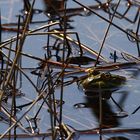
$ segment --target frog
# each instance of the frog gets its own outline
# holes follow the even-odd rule
[[[93,95],[94,97],[93,93],[100,93],[98,92],[107,93],[112,93],[114,91],[118,90],[126,81],[126,77],[114,74],[112,74],[109,72],[102,72],[95,70],[89,70],[88,72],[88,76],[78,82],[79,86],[81,86],[84,91],[86,95],[91,96]]]

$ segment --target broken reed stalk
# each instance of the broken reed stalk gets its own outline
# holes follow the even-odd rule
[[[121,0],[119,0],[119,1],[112,16],[109,24],[106,31],[105,30],[105,34],[100,48],[96,61],[94,66],[95,68],[98,62],[99,58],[99,57],[102,51],[104,44],[106,40],[106,38],[110,29],[111,26],[114,18],[119,5]]]
[[[74,34],[76,35],[78,41],[75,40],[71,38],[67,35],[66,35],[66,39],[71,42],[79,46],[80,51],[80,55],[84,54],[83,53],[83,50],[87,51],[89,53],[95,57],[99,56],[98,55],[98,53],[85,45],[81,43],[80,42],[79,37],[77,33],[78,32],[66,32],[66,34]],[[49,34],[54,37],[57,38],[62,39],[60,40],[64,40],[64,35],[63,37],[64,32],[60,31],[62,32],[60,32],[56,30],[55,30],[51,32],[44,32],[46,33],[42,32],[35,33],[31,33],[27,34],[30,36],[37,35],[44,35]],[[99,57],[103,62],[108,63],[108,62],[104,57],[100,55]]]
[[[140,26],[140,16],[139,14],[138,26],[137,24],[136,36],[138,39],[138,35]],[[137,48],[138,53],[138,57],[140,57],[140,50],[139,41],[136,40]]]
[[[32,108],[38,101],[39,100],[42,98],[43,98],[45,102],[47,97],[45,90],[46,92],[46,89],[45,89],[42,91],[38,91],[38,90],[34,84],[26,74],[24,74],[24,72],[19,68],[24,75],[31,83],[38,92],[38,95],[35,100],[33,100],[32,104],[28,107],[22,116],[14,123],[0,136],[0,139],[4,138],[7,133],[14,127],[18,124],[17,123],[21,121],[24,117]],[[56,80],[54,82],[53,86],[50,88],[54,89],[54,87],[56,84],[59,78],[61,78],[62,74],[63,75],[66,68],[68,64],[64,65],[64,66],[61,72],[58,76]],[[43,95],[44,95],[45,92],[46,97],[45,99]],[[49,108],[49,104],[47,104],[48,106]],[[28,135],[33,135],[31,134],[30,134]],[[59,123],[59,120],[58,121]]]
[[[81,7],[77,8],[70,8],[66,9],[67,14],[73,14],[71,15],[70,15],[71,17],[74,13],[75,16],[77,14],[78,15],[80,14],[81,16],[80,12],[83,12],[83,8]],[[89,6],[89,8],[96,10],[104,9],[108,6],[106,6],[109,2],[100,3],[102,2],[98,3],[100,4]],[[15,28],[8,28],[3,26],[17,26],[17,23],[5,23],[3,24],[2,25],[2,30],[9,31],[13,31],[17,32],[17,29]],[[60,9],[60,10],[58,9],[58,10],[54,12],[56,12],[59,17],[59,19],[62,18],[60,19],[64,18],[61,16],[61,12],[62,14],[64,13],[64,9]],[[48,21],[49,23],[49,20],[48,20],[44,21],[31,21],[32,25],[34,23],[40,23],[44,22],[46,23]],[[114,7],[115,6],[117,5],[114,3],[110,3],[110,5]],[[32,6],[28,6],[31,4],[26,4],[28,5],[26,9],[28,9],[30,9],[28,8]],[[110,14],[107,10],[103,10],[106,12]],[[57,9],[55,8],[55,7],[51,7],[55,10]],[[38,10],[42,12],[43,12],[45,11],[41,11],[41,9]],[[21,25],[23,24],[22,22]],[[26,10],[28,11],[30,10]],[[134,6],[134,3],[133,4]],[[21,31],[22,33],[22,30]]]
[[[29,131],[26,130],[20,122],[16,122],[18,121],[12,116],[11,115],[2,105],[1,107],[1,111],[4,112],[9,119],[10,121],[10,118],[13,123],[16,123],[16,126],[17,124],[19,128],[23,131],[28,134],[30,134]],[[10,128],[10,130],[11,130],[11,129]],[[0,137],[0,139],[1,139],[1,138]]]
[[[110,96],[110,97],[114,103],[120,110],[121,112],[124,111],[122,107],[118,104],[112,96]]]
[[[9,60],[10,60],[11,52],[10,50],[8,52],[7,64],[6,64],[5,75],[4,75],[3,86],[2,86],[2,91],[4,89],[5,81],[6,80],[7,74],[6,72],[8,72]],[[9,122],[9,126],[11,126],[12,123],[12,117],[13,117],[13,99],[12,99],[11,111],[10,114],[11,116],[10,117],[9,120],[11,121]],[[9,131],[9,140],[10,140],[11,131]],[[12,41],[11,41],[11,43],[9,48],[11,49],[12,46]],[[12,40],[12,39],[11,39]],[[12,95],[13,96],[13,95]]]
[[[59,125],[60,131],[59,129],[60,133],[60,136],[58,137],[63,138],[63,130],[62,125],[63,117],[62,119],[63,109],[63,103],[64,89],[64,84],[63,86],[64,82],[64,73],[63,75],[64,72],[62,67],[62,74],[61,78],[62,84],[61,82],[60,97],[60,103],[59,118]],[[68,2],[64,1],[64,26],[63,30],[64,32],[63,37],[64,35],[63,46],[62,58],[62,62],[63,68],[65,63],[65,61],[64,63],[65,59],[65,50],[67,38],[66,37],[67,24],[66,17],[66,13],[67,3]]]
[[[19,33],[20,29],[21,24],[20,26],[21,22],[21,16],[18,16],[18,28],[17,37],[15,51],[15,57],[18,52],[16,51],[18,51],[19,39],[18,39],[20,35],[20,31]],[[22,84],[22,75],[20,71],[20,74],[19,71],[16,69],[15,68],[16,73],[15,74],[15,78],[18,79],[18,72],[20,75],[19,80],[20,80],[19,83],[19,88],[21,88]],[[22,59],[22,55],[20,54],[19,54],[19,59],[18,57],[17,62],[18,68],[19,66],[21,69],[22,65],[21,67],[22,63],[21,65],[22,61],[21,63]],[[22,48],[21,51],[18,53],[22,52]],[[17,79],[16,82],[18,81]]]
[[[54,110],[55,106],[55,98],[51,98],[54,97],[54,89],[52,88],[53,84],[53,79],[52,81],[53,77],[51,75],[51,70],[49,65],[48,64],[46,65],[48,73],[47,75],[49,76],[46,77],[48,82],[47,86],[48,84],[48,88],[49,96],[48,94],[49,98],[48,96],[48,102],[50,106],[50,111],[51,109],[50,114],[50,118],[51,126],[52,136],[52,140],[56,138],[54,138],[55,133],[54,129],[55,131],[55,117],[53,113],[51,111],[55,112],[56,114],[56,110]],[[48,59],[49,57],[49,48],[48,50]]]
[[[140,63],[140,61],[135,61],[131,62],[119,63],[108,64],[103,66],[97,66],[93,68],[93,67],[84,68],[83,70],[78,70],[67,72],[64,73],[65,78],[66,77],[70,75],[77,74],[82,73],[80,74],[84,73],[88,73],[89,71],[90,70],[105,71],[109,72],[107,71],[114,71],[125,68],[129,68],[133,66],[139,65]],[[80,78],[73,80],[72,84],[74,82],[78,82],[76,81],[82,79]]]
[[[82,49],[87,51],[91,54],[97,56],[98,54],[98,53],[84,45],[80,43],[79,37],[77,33],[78,32],[68,32],[65,34],[75,34],[76,36],[78,41],[73,40],[73,39],[68,36],[65,37],[69,40],[67,41],[70,41],[74,43],[79,46],[81,54],[82,54]],[[37,31],[41,30],[42,28],[41,27],[39,28],[38,29],[26,32],[26,36],[31,35],[40,35],[51,34],[51,35],[61,39],[62,41],[64,39],[63,32],[59,32],[56,30],[53,31],[55,32],[38,33],[34,33]],[[8,44],[9,44],[9,40],[8,40],[4,42],[3,43],[0,47],[1,47],[1,48]],[[106,63],[106,59],[101,56],[100,55],[101,60],[105,61]],[[58,24],[59,24],[58,21],[57,23],[51,24],[50,25],[51,26]],[[18,37],[13,37],[13,42],[15,38],[15,42],[17,38]],[[49,24],[48,26],[46,27],[49,27]]]
[[[52,60],[45,60],[41,58],[35,56],[22,52],[20,52],[20,55],[22,55],[32,59],[36,60],[45,64],[48,64],[52,66],[58,67],[62,67],[62,63],[61,62],[57,62]],[[65,64],[66,68],[75,69],[83,69],[81,67],[69,64],[67,64],[69,65]],[[5,49],[9,50],[9,48],[5,46],[4,49]],[[11,49],[10,50],[13,52],[15,52],[15,50]]]
[[[38,93],[39,91],[36,86],[28,76],[29,75],[26,75],[24,71],[16,64],[15,66],[16,68],[17,69],[22,73],[31,84]],[[6,56],[3,52],[3,56],[7,58],[9,57],[7,56]],[[12,60],[8,59],[9,62],[12,63],[13,63]]]
[[[13,76],[11,76],[11,82],[13,86],[13,87],[12,91],[13,89],[12,98],[11,111],[10,115],[15,117],[16,115],[16,95],[18,91],[16,91],[17,87],[16,89],[17,85],[18,77],[18,70],[15,68],[14,67]],[[18,30],[17,34],[16,47],[15,56],[16,56],[18,48],[19,40],[18,38],[20,33],[19,34],[20,28],[20,15],[18,18]],[[16,125],[14,128],[14,133],[16,139]],[[11,132],[11,131],[9,131],[9,138],[10,140]],[[10,118],[10,121],[9,126],[11,126],[12,122]],[[12,41],[11,43],[11,48],[12,46]],[[9,52],[11,52],[10,49]],[[10,61],[10,56],[9,59]],[[18,59],[17,62],[19,61]],[[17,64],[18,66],[18,63]]]
[[[50,94],[49,95],[49,99],[48,97],[49,101],[48,100],[51,109],[49,110],[51,110],[50,113],[51,129],[52,133],[52,140],[55,139],[55,134],[56,120],[56,113],[57,115],[56,110],[56,106],[55,102],[56,98],[55,100],[54,88],[52,88],[53,86],[53,78],[51,73],[51,69],[50,65],[46,64],[48,65],[46,65],[48,73],[48,78],[47,76],[48,80],[48,89]],[[50,50],[51,49],[47,48],[47,58],[49,59],[51,54]],[[50,42],[50,34],[48,34],[47,42],[47,46],[49,46]],[[48,30],[49,32],[49,28],[48,26]],[[52,112],[53,110],[53,114]]]
[[[9,47],[7,59],[6,63],[5,72],[3,79],[2,86],[1,84],[1,89],[3,89],[5,84],[6,79],[8,70],[9,62],[11,54],[12,40],[11,38],[11,42]],[[3,56],[3,53],[2,54]]]
[[[10,60],[11,52],[10,50],[8,51],[7,61],[6,61],[6,67],[4,71],[6,72],[4,73],[3,80],[1,85],[1,93],[0,93],[0,98],[1,100],[0,100],[0,110],[1,110],[2,98],[3,98],[4,91],[3,91],[4,90],[4,85],[5,85],[6,77],[7,77],[8,67],[9,66],[9,60]],[[12,46],[12,41],[11,41],[10,47],[9,48],[11,49]],[[3,52],[0,53],[4,56],[3,54]],[[12,40],[12,39],[11,39]],[[8,83],[9,83],[9,82]]]
[[[19,32],[17,28],[15,28],[3,27],[2,25],[1,30],[4,31],[13,32],[17,32],[22,33],[23,31],[23,29],[20,29]]]
[[[100,140],[102,140],[102,125],[103,119],[102,121],[103,114],[103,110],[102,97],[102,93],[101,84],[99,81],[99,134]]]
[[[24,4],[24,8],[25,12],[27,12],[28,13],[30,11],[31,5],[29,1],[30,0],[23,0]],[[26,14],[27,13],[25,13],[25,14]]]
[[[16,104],[16,97],[17,91],[18,93],[16,86],[17,88],[17,77],[15,77],[13,81],[14,83],[13,82],[14,86],[14,90],[13,88],[14,92],[12,96],[12,103],[11,110],[14,110],[13,111],[13,116],[16,117],[16,111],[17,113]],[[14,127],[14,134],[16,139],[16,134],[17,136],[16,131],[17,126]],[[12,109],[12,108],[13,108],[14,109]],[[12,115],[12,112],[11,113]]]
[[[1,10],[0,13],[0,46],[2,42],[2,29],[1,16]]]
[[[20,41],[18,47],[16,56],[15,56],[10,70],[7,76],[7,78],[5,82],[4,88],[6,88],[9,82],[13,72],[16,64],[20,56],[20,53],[21,51],[26,37],[25,34],[27,30],[28,26],[29,25],[32,12],[33,7],[35,2],[35,0],[33,0],[33,2],[29,13],[28,14],[25,22],[25,26],[22,34],[21,35]],[[1,93],[0,99],[0,103],[1,103],[3,94],[4,94],[4,89]]]
[[[107,19],[96,12],[90,8],[91,7],[86,6],[78,1],[76,0],[72,0],[75,2],[84,8],[85,8],[94,14],[99,17],[103,20],[109,23],[110,23],[110,20]],[[140,41],[138,38],[127,32],[127,31],[120,27],[116,24],[112,22],[112,26],[116,27],[118,29],[127,35],[138,41]]]
[[[36,98],[32,103],[26,110],[23,114],[24,115],[20,116],[20,118],[13,123],[0,137],[1,140],[13,127],[15,127],[24,117],[32,108],[38,101],[39,100],[43,97],[45,96],[43,96],[44,94],[45,92],[46,97],[46,98],[42,98],[46,101],[46,99],[48,95],[50,93],[46,93],[45,91],[47,90],[45,89],[40,93],[39,94]],[[28,135],[32,135],[34,134],[30,134]],[[52,88],[54,88],[53,86]],[[59,78],[60,78],[60,77],[59,76]],[[54,82],[54,84],[55,84],[55,83]],[[51,108],[50,107],[50,109],[51,109]],[[26,131],[27,131],[27,130],[26,129]]]
[[[42,96],[44,94],[44,90],[33,102],[27,109],[22,116],[11,125],[0,137],[1,140],[13,127],[15,127],[24,117],[32,108],[36,103]],[[32,135],[34,134],[30,134],[28,135]],[[26,131],[27,131],[27,130],[26,129]]]
[[[97,57],[98,55],[98,53],[85,45],[81,43],[80,42],[79,36],[77,32],[66,32],[66,34],[74,34],[76,35],[78,41],[75,40],[71,38],[67,35],[66,35],[66,39],[69,41],[74,43],[79,46],[79,48],[84,50],[91,54],[92,55]],[[51,35],[62,40],[64,39],[64,37],[63,33],[60,32],[56,30],[52,30],[55,32],[53,33],[52,31]],[[102,56],[100,56],[100,59],[105,62],[107,62],[107,60]]]
[[[45,29],[51,26],[53,26],[61,23],[57,22],[54,22],[46,25],[44,25],[36,29],[28,31],[28,29],[26,30],[26,34],[24,35],[28,35],[29,33],[33,33],[38,31],[41,30]],[[10,43],[11,39],[9,39],[7,40],[2,42],[2,45],[1,43],[0,48],[2,48]],[[17,40],[17,36],[13,36],[15,37],[11,37],[13,38],[13,42],[15,42]],[[21,36],[20,34],[18,39],[21,39],[22,35]]]
[[[79,44],[81,46],[80,50],[81,48],[84,49],[90,53],[96,56],[97,56],[97,53],[86,46],[80,43],[78,42],[80,41],[76,42],[76,41],[71,39],[71,38],[67,36],[67,39],[77,44],[78,46]],[[33,32],[39,31],[40,30],[44,28],[44,25],[43,27],[41,27],[37,29],[30,31],[27,33],[28,35],[32,34],[33,36]],[[42,35],[47,34],[59,34],[60,36],[60,33],[48,32],[49,33],[45,33]],[[45,26],[46,27],[52,26],[58,24],[58,21],[57,23],[46,25],[48,26]],[[3,44],[2,43],[1,47],[6,48],[6,46],[4,45],[8,44],[5,42],[7,44]],[[25,54],[25,55],[36,59],[36,57]],[[51,63],[51,61],[52,60],[48,60],[48,63]],[[57,63],[59,66],[59,62],[52,62],[53,63]],[[105,61],[104,58],[101,57],[101,59]],[[35,33],[39,35],[41,34],[37,33]],[[68,34],[72,34],[70,33],[72,32],[68,33]],[[16,36],[15,41],[17,38]],[[43,60],[40,59],[42,62]],[[62,38],[64,36],[60,37]],[[39,58],[37,58],[38,59],[39,61]],[[61,34],[62,35],[62,31]],[[20,53],[22,53],[21,51]],[[61,63],[60,64],[61,66]]]
[[[133,132],[136,133],[136,132],[139,133],[140,131],[140,129],[136,128],[132,129],[134,128],[130,129],[126,129],[128,128],[124,129],[120,128],[122,129],[104,129],[103,128],[102,133],[106,135],[106,134],[110,133],[111,134],[126,133],[130,133],[128,132],[133,133]],[[48,132],[49,133],[41,133],[37,134],[30,136],[32,135],[22,134],[17,134],[17,138],[23,138],[21,139],[25,138],[23,139],[29,138],[27,139],[32,138],[42,138],[44,140],[44,138],[50,137],[52,134]],[[76,130],[76,132],[78,132],[81,136],[84,135],[96,135],[97,137],[98,131],[97,133],[97,129],[92,129],[90,130],[82,130],[84,131]],[[9,137],[7,135],[6,134],[4,137],[5,139]],[[14,138],[14,135],[11,135],[11,138]]]

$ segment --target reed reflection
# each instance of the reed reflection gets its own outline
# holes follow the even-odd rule
[[[114,111],[113,112],[112,107],[109,103],[108,100],[102,100],[102,117],[101,115],[102,119],[102,125],[101,123],[102,128],[109,128],[116,127],[120,125],[119,118],[116,117],[115,115],[116,115]],[[99,122],[100,114],[100,110],[99,112],[100,104],[99,99],[97,98],[92,98],[86,97],[86,103],[85,103],[87,107],[91,108],[92,111],[94,116],[98,119]]]

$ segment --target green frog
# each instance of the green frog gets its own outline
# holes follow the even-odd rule
[[[114,91],[118,89],[119,89],[119,87],[125,83],[126,79],[125,77],[109,73],[110,72],[101,72],[94,70],[89,70],[88,72],[88,76],[85,78],[79,81],[79,84],[83,89],[88,96],[92,96],[93,93],[98,93],[100,92],[105,93],[109,92],[109,93]]]

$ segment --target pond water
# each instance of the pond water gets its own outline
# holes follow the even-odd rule
[[[2,108],[0,112],[0,134],[5,134],[11,126],[11,132],[6,134],[2,139],[14,139],[41,140],[53,139],[50,133],[55,131],[58,136],[54,139],[66,139],[68,133],[72,134],[72,138],[67,139],[80,140],[129,140],[140,140],[140,121],[139,123],[140,107],[140,86],[139,51],[139,25],[140,13],[139,15],[140,4],[138,0],[133,1],[129,0],[121,0],[117,8],[119,0],[107,2],[107,0],[102,1],[98,0],[67,0],[66,5],[67,10],[64,10],[64,5],[61,1],[57,0],[50,6],[48,0],[36,0],[34,6],[32,19],[28,28],[29,30],[27,36],[22,38],[18,45],[15,44],[18,42],[12,40],[17,37],[18,25],[18,18],[20,14],[21,26],[26,16],[29,11],[28,7],[30,7],[33,0],[26,1],[22,0],[0,0],[1,14],[1,22],[2,26],[1,43],[2,52],[5,63],[1,61],[1,77],[1,90],[0,94],[4,93],[7,98],[2,101]],[[84,79],[85,76],[89,76],[96,65],[102,71],[96,76],[97,82],[92,87],[84,88],[77,81],[78,77]],[[109,79],[112,75],[125,77],[125,82],[121,83],[121,81]],[[18,110],[13,117],[6,115],[12,113],[11,108],[12,103]],[[62,33],[62,28],[67,28],[69,38],[65,35],[55,33],[60,31]],[[18,50],[21,45],[20,54],[16,60],[16,54],[8,49]],[[95,55],[94,51],[101,52],[100,56],[96,64],[97,54]],[[18,66],[13,66],[12,74],[9,74],[15,60]],[[48,28],[37,29],[47,25],[53,25]],[[21,96],[14,98],[14,93],[19,93]],[[112,66],[105,70],[101,66]],[[72,61],[73,68],[67,68]],[[67,74],[64,77],[60,74],[62,71]],[[21,68],[25,75],[20,71],[17,67]],[[10,77],[7,86],[6,83],[9,75]],[[62,128],[60,127],[58,122],[62,123]],[[66,138],[59,138],[62,134]],[[91,81],[92,76],[86,79]],[[116,9],[115,17],[112,15]],[[18,120],[18,124],[15,125],[16,120]],[[106,77],[103,79],[104,72]],[[80,42],[81,47],[79,46],[78,41]],[[63,62],[66,61],[66,67]],[[9,62],[8,67],[6,62]],[[47,32],[51,34],[48,36]],[[52,132],[51,128],[55,130]],[[114,64],[118,65],[113,67]],[[82,71],[88,71],[88,73]],[[103,47],[101,51],[101,46]],[[118,66],[123,63],[123,65]]]

